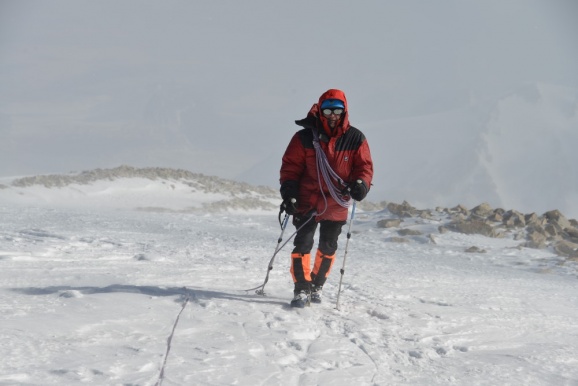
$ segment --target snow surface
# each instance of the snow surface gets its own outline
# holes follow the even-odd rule
[[[336,265],[324,290],[324,303],[300,310],[288,308],[292,292],[289,264],[290,245],[278,254],[264,297],[243,290],[261,284],[280,233],[276,213],[159,213],[135,210],[120,199],[113,201],[124,205],[63,205],[62,189],[50,189],[34,205],[26,193],[21,201],[0,199],[0,385],[303,385],[578,385],[578,273],[576,263],[567,262],[545,250],[519,248],[513,237],[498,239],[436,231],[448,218],[438,212],[433,220],[405,219],[400,227],[420,230],[424,235],[407,237],[408,243],[392,242],[398,230],[377,228],[377,220],[394,217],[390,212],[357,212],[352,227],[339,310],[334,308],[346,241],[342,234]],[[112,197],[136,181],[116,180],[109,189]],[[161,195],[146,196],[153,190],[143,187],[141,200],[160,200]],[[465,253],[471,245],[483,249],[486,253]]]

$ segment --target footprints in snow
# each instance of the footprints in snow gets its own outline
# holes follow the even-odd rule
[[[377,297],[361,288],[355,288],[356,298],[363,300],[355,304],[355,309],[350,312],[355,312],[359,309],[364,309],[371,322],[359,326],[359,335],[352,341],[359,345],[363,344],[366,349],[373,346],[387,347],[394,358],[394,362],[407,364],[425,359],[434,360],[438,358],[448,357],[468,352],[470,348],[462,342],[469,331],[461,331],[459,316],[454,315],[453,304],[443,300],[409,296],[392,296],[386,299]],[[469,325],[468,321],[462,321],[462,327]]]

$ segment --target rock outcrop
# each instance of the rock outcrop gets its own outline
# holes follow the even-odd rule
[[[440,233],[453,232],[468,234],[479,234],[484,236],[497,238],[512,235],[515,240],[521,240],[521,247],[540,249],[550,248],[553,252],[570,260],[578,261],[578,222],[573,219],[568,219],[558,210],[552,210],[540,215],[534,213],[524,214],[515,210],[494,209],[488,203],[483,203],[473,208],[469,209],[461,205],[451,208],[435,208],[436,213],[447,215],[448,220],[444,225],[440,225],[438,229]],[[413,217],[426,218],[431,218],[433,213],[431,210],[420,210],[415,208],[406,201],[401,204],[387,203],[386,207],[393,217],[379,220],[377,226],[381,228],[396,228],[401,226],[404,219]],[[398,231],[399,235],[413,235],[412,231],[402,229]],[[473,249],[467,252],[479,252]],[[434,236],[430,235],[430,240]]]

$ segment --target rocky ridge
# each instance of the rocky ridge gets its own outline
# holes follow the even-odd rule
[[[434,210],[428,209],[423,210],[417,209],[407,202],[401,204],[393,203],[383,203],[390,215],[386,218],[378,221],[377,226],[381,228],[400,228],[405,218],[435,219],[434,217],[442,215],[446,217],[445,223],[437,228],[440,233],[455,232],[466,234],[477,234],[497,238],[511,236],[516,240],[520,240],[519,247],[523,247],[539,249],[550,249],[558,255],[572,261],[578,261],[578,222],[574,219],[568,219],[558,210],[552,210],[538,216],[536,213],[524,214],[514,210],[494,209],[487,202],[470,209],[461,205],[451,208],[443,208],[439,207]],[[410,230],[401,229],[397,232],[401,236],[408,235]],[[484,251],[472,246],[467,252],[482,252]],[[407,242],[407,239],[396,238],[391,241]],[[430,242],[435,242],[435,235],[429,235]]]
[[[398,237],[390,238],[395,242],[410,242],[412,236],[420,237],[420,231],[403,227],[403,220],[409,218],[428,220],[445,217],[438,229],[439,233],[454,232],[469,234],[477,234],[496,238],[510,236],[520,241],[519,247],[542,249],[550,249],[560,256],[578,262],[578,221],[566,218],[559,210],[551,210],[539,216],[535,213],[525,214],[514,210],[494,209],[487,202],[470,209],[460,204],[452,208],[418,209],[405,201],[401,204],[384,201],[376,203],[365,200],[358,205],[360,209],[367,211],[377,211],[384,210],[385,217],[376,224],[381,228],[397,228]],[[267,186],[255,186],[245,183],[228,180],[180,169],[152,167],[148,168],[137,168],[123,165],[112,169],[98,169],[61,175],[41,175],[15,179],[8,185],[0,185],[0,189],[23,188],[39,185],[48,188],[60,188],[75,184],[86,185],[97,181],[106,180],[113,181],[124,178],[142,178],[152,180],[160,180],[169,184],[178,181],[196,191],[207,193],[219,193],[229,196],[228,199],[203,204],[203,210],[220,211],[231,209],[255,209],[276,210],[279,205],[275,203],[280,200],[278,190]],[[166,211],[166,208],[138,208],[150,211]],[[467,252],[484,252],[474,246]],[[435,242],[435,236],[430,234],[427,239],[431,242]]]

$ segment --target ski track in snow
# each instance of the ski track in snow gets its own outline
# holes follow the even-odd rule
[[[562,263],[547,251],[515,248],[515,240],[435,233],[440,221],[407,220],[402,226],[419,228],[434,234],[436,245],[423,236],[415,236],[410,243],[389,242],[396,230],[376,228],[376,221],[388,215],[383,213],[361,213],[354,222],[339,311],[335,304],[345,241],[343,234],[336,264],[324,290],[324,303],[303,309],[291,309],[292,284],[288,273],[290,245],[278,254],[264,297],[241,290],[261,284],[280,231],[275,214],[257,215],[199,215],[142,213],[128,211],[0,208],[0,270],[2,279],[0,310],[0,385],[154,385],[158,379],[171,330],[186,297],[190,297],[175,330],[162,381],[162,385],[351,385],[578,385],[578,285],[575,265]],[[466,254],[464,249],[474,244],[487,249],[487,254]],[[289,226],[285,239],[294,231]]]

